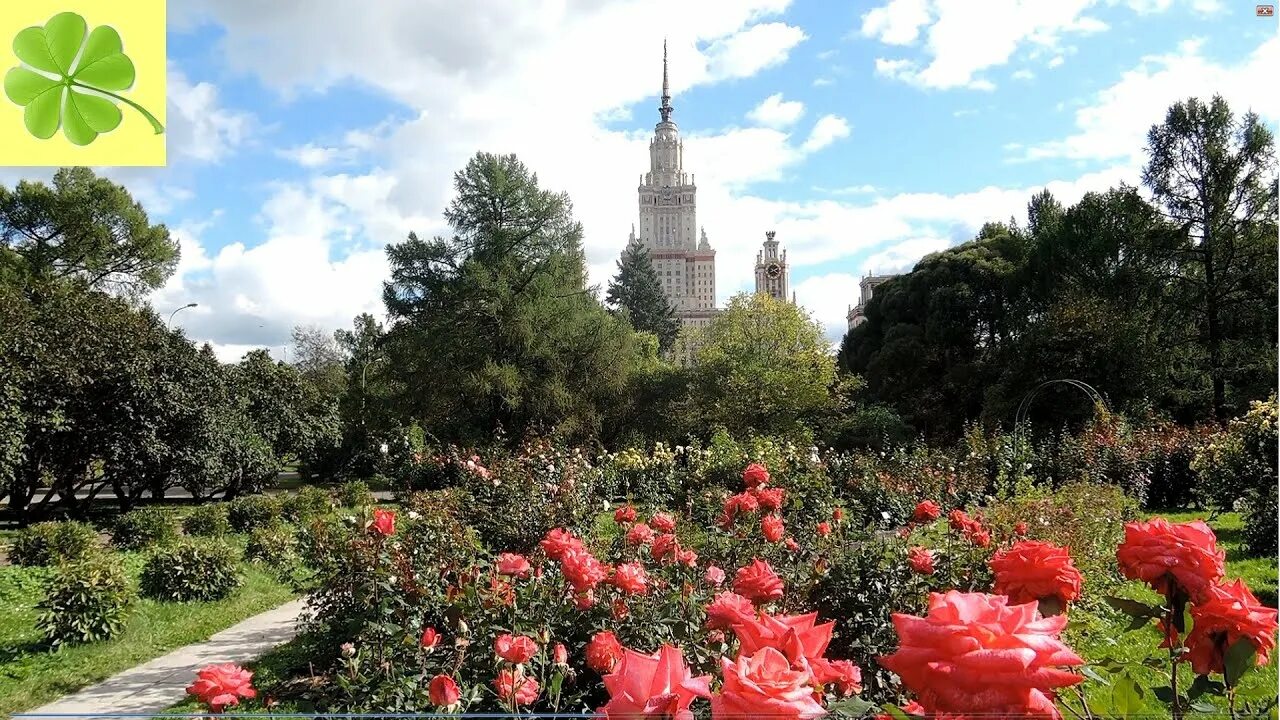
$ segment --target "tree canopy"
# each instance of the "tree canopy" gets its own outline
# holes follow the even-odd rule
[[[605,300],[619,312],[623,313],[636,330],[650,333],[658,338],[660,350],[665,352],[672,347],[680,328],[680,323],[662,291],[662,287],[647,250],[637,243],[630,243],[617,263],[617,273],[611,282]]]

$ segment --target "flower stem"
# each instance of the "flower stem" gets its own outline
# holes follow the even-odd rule
[[[94,91],[118,100],[128,105],[143,115],[145,119],[149,122],[156,134],[160,134],[164,133],[164,126],[160,123],[156,117],[140,105],[127,98],[117,94],[94,87],[82,84],[73,80],[70,82],[74,86]]]

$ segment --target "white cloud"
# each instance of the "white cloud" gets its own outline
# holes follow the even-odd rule
[[[277,151],[279,155],[296,163],[305,168],[320,168],[338,162],[348,155],[343,148],[317,145],[313,143],[307,143],[303,145]]]
[[[822,324],[828,337],[843,335],[847,322],[846,318],[848,299],[855,298],[858,292],[859,278],[847,273],[828,273],[808,277],[793,287],[798,304],[809,310],[813,318]]]
[[[1272,122],[1280,118],[1280,98],[1265,89],[1273,83],[1274,70],[1280,63],[1280,38],[1271,36],[1238,64],[1219,64],[1205,57],[1197,40],[1183,42],[1176,52],[1144,57],[1137,67],[1123,73],[1119,81],[1101,91],[1084,106],[1075,111],[1076,132],[1065,138],[1031,146],[1019,159],[1028,160],[1063,157],[1080,160],[1110,160],[1144,155],[1145,137],[1150,127],[1162,120],[1167,109],[1174,102],[1195,96],[1207,100],[1215,93],[1221,94],[1238,114],[1250,108]]]
[[[809,136],[801,147],[804,152],[813,152],[828,146],[837,140],[847,137],[851,131],[850,126],[844,118],[829,113],[818,119],[811,131]]]
[[[762,125],[775,128],[782,128],[793,124],[800,119],[804,112],[804,104],[799,101],[784,101],[781,93],[776,93],[768,97],[748,113],[749,118]]]
[[[814,87],[819,87],[828,86],[834,84],[834,80],[830,78],[826,77],[819,77],[814,79],[812,83]]]
[[[712,43],[708,50],[709,60],[708,64],[711,75],[718,79],[725,79],[749,77],[766,68],[780,64],[786,60],[791,50],[807,37],[801,29],[783,23],[756,24],[745,30]]]
[[[1096,33],[1108,28],[1105,23],[1083,13],[1098,0],[1058,0],[1052,3],[1033,0],[989,0],[978,13],[968,0],[892,0],[870,11],[862,17],[861,33],[890,45],[914,45],[921,36],[925,38],[923,50],[928,59],[927,64],[909,59],[877,59],[876,66],[880,74],[923,88],[939,89],[960,88],[990,90],[995,87],[990,80],[979,76],[982,71],[1007,63],[1021,46],[1054,48],[1063,35]]]
[[[251,114],[228,109],[220,105],[216,86],[207,82],[191,83],[183,73],[170,68],[167,79],[169,150],[173,154],[203,162],[219,162],[247,140],[254,123]]]
[[[1035,73],[1029,69],[1023,68],[1012,73],[1011,77],[1016,80],[1029,80],[1034,79]]]

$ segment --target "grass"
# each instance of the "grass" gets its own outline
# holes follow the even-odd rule
[[[112,640],[49,651],[35,625],[46,568],[0,567],[0,716],[34,708],[172,650],[202,640],[242,620],[288,601],[294,593],[264,568],[246,564],[242,566],[243,585],[229,598],[214,602],[171,603],[140,599],[135,603],[123,633]],[[127,569],[135,584],[144,560],[140,553],[124,554]]]
[[[1168,685],[1167,650],[1158,648],[1161,638],[1153,624],[1128,632],[1129,618],[1110,607],[1074,607],[1070,613],[1071,622],[1063,639],[1092,666],[1108,658],[1131,665],[1133,676],[1146,691],[1144,708],[1139,713],[1162,717],[1168,717],[1168,708],[1153,695],[1152,688]],[[1237,513],[1226,513],[1209,521],[1227,555],[1226,579],[1242,578],[1261,601],[1274,607],[1276,602],[1277,562],[1275,558],[1247,558],[1241,547],[1242,520]],[[1277,657],[1274,653],[1267,667],[1253,669],[1243,677],[1239,690],[1239,701],[1257,704],[1275,700],[1278,679]],[[1118,587],[1112,594],[1152,605],[1159,604],[1160,596],[1141,583],[1129,582]],[[1083,686],[1091,708],[1096,711],[1110,708],[1111,687],[1090,678]],[[1192,512],[1155,513],[1171,521],[1182,522],[1197,519],[1207,519],[1207,514]],[[1195,677],[1185,665],[1179,675],[1179,688],[1185,690]],[[1166,659],[1161,670],[1140,664],[1149,658]],[[1217,708],[1219,717],[1225,715],[1227,709],[1221,700],[1209,699]],[[1189,716],[1209,717],[1210,714],[1191,712]],[[1078,708],[1078,700],[1071,703]]]

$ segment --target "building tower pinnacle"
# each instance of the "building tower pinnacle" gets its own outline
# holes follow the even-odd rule
[[[670,94],[668,72],[667,42],[664,37],[663,72],[663,77],[660,113],[662,122],[669,123],[673,109],[669,102],[671,98]]]

